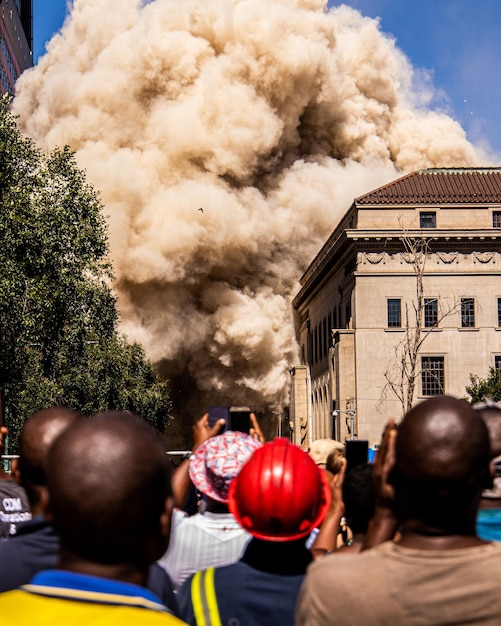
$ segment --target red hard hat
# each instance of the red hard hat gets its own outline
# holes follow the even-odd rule
[[[229,494],[229,508],[241,526],[257,538],[273,541],[290,541],[306,537],[314,527],[319,525],[327,513],[331,500],[331,491],[323,472],[306,452],[282,438],[278,438],[255,451],[231,484]]]

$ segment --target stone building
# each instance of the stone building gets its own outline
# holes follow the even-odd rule
[[[14,94],[14,90],[17,79],[25,69],[33,66],[32,49],[32,0],[0,0],[0,94]]]
[[[292,368],[290,418],[295,442],[307,447],[310,440],[323,437],[368,439],[371,446],[378,442],[386,419],[391,416],[400,419],[407,406],[423,398],[442,393],[464,396],[470,373],[486,377],[490,366],[501,367],[501,168],[449,168],[421,170],[402,177],[356,199],[302,277],[300,290],[293,302],[297,335],[301,352],[301,364]]]

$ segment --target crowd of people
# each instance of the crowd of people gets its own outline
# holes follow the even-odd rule
[[[223,419],[211,425],[206,414],[194,424],[192,452],[172,471],[165,437],[139,416],[123,411],[111,411],[88,417],[65,407],[50,407],[28,418],[19,439],[19,459],[0,475],[0,533],[0,615],[5,623],[35,626],[54,624],[191,624],[199,626],[442,625],[501,624],[501,597],[496,587],[501,570],[501,460],[501,406],[493,403],[472,406],[451,396],[437,396],[416,404],[398,424],[389,419],[375,460],[347,468],[342,443],[329,440],[313,441],[308,452],[280,437],[266,442],[254,413],[249,433],[227,430]]]

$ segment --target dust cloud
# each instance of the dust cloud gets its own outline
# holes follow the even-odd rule
[[[298,359],[290,303],[298,288],[300,276],[355,197],[410,170],[424,167],[482,165],[483,155],[468,142],[462,128],[444,112],[432,109],[433,92],[418,77],[393,40],[381,33],[378,23],[343,5],[328,12],[325,1],[304,0],[75,0],[70,16],[37,66],[20,77],[14,105],[22,130],[44,148],[69,143],[90,180],[100,191],[110,226],[110,245],[123,331],[143,345],[147,354],[165,376],[190,380],[181,402],[205,406],[223,401],[245,403],[258,407],[285,401],[289,369]]]

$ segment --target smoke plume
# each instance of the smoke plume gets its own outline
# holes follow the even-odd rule
[[[461,127],[445,113],[431,109],[432,90],[415,88],[418,77],[393,40],[381,33],[378,23],[343,5],[329,11],[322,0],[75,0],[71,14],[39,63],[20,78],[14,105],[22,130],[44,149],[68,143],[101,195],[109,221],[111,250],[123,331],[143,345],[149,358],[168,376],[187,375],[205,406],[220,401],[247,402],[257,407],[285,399],[289,368],[298,357],[290,303],[298,289],[300,276],[355,197],[408,171],[425,167],[479,165],[484,157],[468,142]]]

